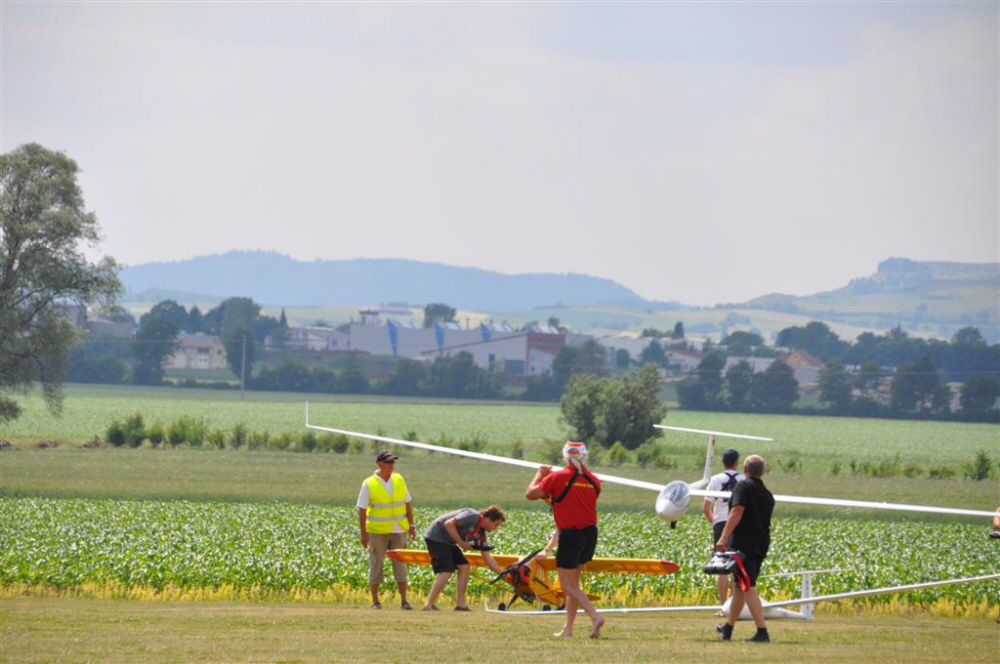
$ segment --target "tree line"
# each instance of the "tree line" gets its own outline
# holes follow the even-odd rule
[[[801,393],[792,368],[781,360],[775,360],[763,372],[756,372],[747,360],[727,364],[727,357],[776,356],[776,350],[765,347],[757,334],[737,332],[706,353],[693,376],[678,385],[678,396],[681,408],[776,413],[802,412],[841,415],[950,419],[1000,422],[997,400],[1000,396],[1000,344],[987,345],[977,327],[965,327],[956,332],[950,342],[912,338],[898,327],[882,335],[865,332],[852,344],[841,340],[823,323],[813,321],[803,327],[789,327],[778,334],[777,344],[786,348],[803,350],[826,362],[819,373],[818,398],[822,408],[793,408]],[[957,408],[952,409],[952,391],[947,382],[961,383]]]

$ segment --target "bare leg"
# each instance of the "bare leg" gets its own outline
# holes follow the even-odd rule
[[[766,624],[763,612],[762,604],[760,599],[756,592],[755,587],[751,587],[744,595],[746,604],[748,607],[758,629],[766,629]]]
[[[720,605],[725,604],[728,594],[728,588],[729,584],[728,580],[728,576],[724,574],[720,574],[718,577],[718,594]]]
[[[435,608],[435,602],[445,586],[452,576],[452,572],[443,572],[436,575],[426,602],[423,608],[425,610],[431,610]]]
[[[734,626],[742,611],[745,604],[745,595],[738,583],[733,583],[732,596],[732,601],[730,607],[729,616],[727,621],[729,625]]]
[[[378,584],[370,584],[370,590],[372,602],[374,604],[378,604],[379,600]]]
[[[466,601],[466,590],[470,576],[470,565],[458,565],[458,572],[456,584],[456,607],[468,608]]]
[[[587,596],[579,587],[579,580],[581,571],[579,568],[569,569],[558,568],[558,575],[561,588],[567,600],[566,605],[566,622],[562,632],[556,635],[568,637],[572,635],[572,629],[577,609],[581,608],[590,618],[592,623],[591,638],[597,638],[605,621],[603,617],[595,609]]]

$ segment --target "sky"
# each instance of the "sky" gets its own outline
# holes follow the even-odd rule
[[[1000,260],[1000,17],[999,2],[540,2],[399,3],[309,2],[30,2],[3,0],[0,14],[0,152],[34,141],[76,160],[87,209],[96,213],[104,238],[91,255],[111,255],[124,265],[180,260],[237,249],[277,251],[297,259],[401,258],[515,273],[579,273],[612,279],[649,299],[700,305],[737,302],[773,292],[806,295],[843,286],[889,258],[990,263]]]

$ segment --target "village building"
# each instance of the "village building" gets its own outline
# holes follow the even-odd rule
[[[173,354],[168,357],[164,363],[164,368],[181,369],[225,369],[227,365],[225,347],[220,337],[210,335],[181,333],[177,339],[177,348]]]
[[[350,341],[348,334],[329,327],[317,326],[305,326],[301,327],[289,327],[284,338],[284,347],[288,349],[314,351],[344,351],[349,349]]]

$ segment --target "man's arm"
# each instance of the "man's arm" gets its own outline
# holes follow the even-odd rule
[[[468,550],[472,547],[462,539],[457,527],[457,517],[453,517],[444,522],[444,526],[445,530],[454,541],[457,546],[464,550]]]
[[[480,552],[482,558],[493,571],[498,573],[504,570],[495,560],[490,553],[485,551]]]
[[[713,507],[714,499],[706,498],[703,502],[703,513],[707,519],[710,524],[714,523],[714,515],[712,507]]]
[[[728,548],[728,543],[733,531],[741,520],[745,510],[743,504],[731,507],[725,527],[717,542],[715,547],[717,551],[726,551]]]
[[[528,500],[536,500],[544,497],[546,495],[539,485],[544,478],[553,472],[551,466],[547,466],[543,465],[538,468],[533,478],[529,484],[525,495]]]
[[[409,525],[409,540],[416,540],[416,533],[414,517],[413,510],[411,502],[408,501],[406,504],[406,514]]]
[[[367,548],[369,540],[369,536],[367,532],[366,525],[367,518],[366,513],[366,508],[358,508],[359,516],[359,522],[361,537],[361,542],[363,547]]]

